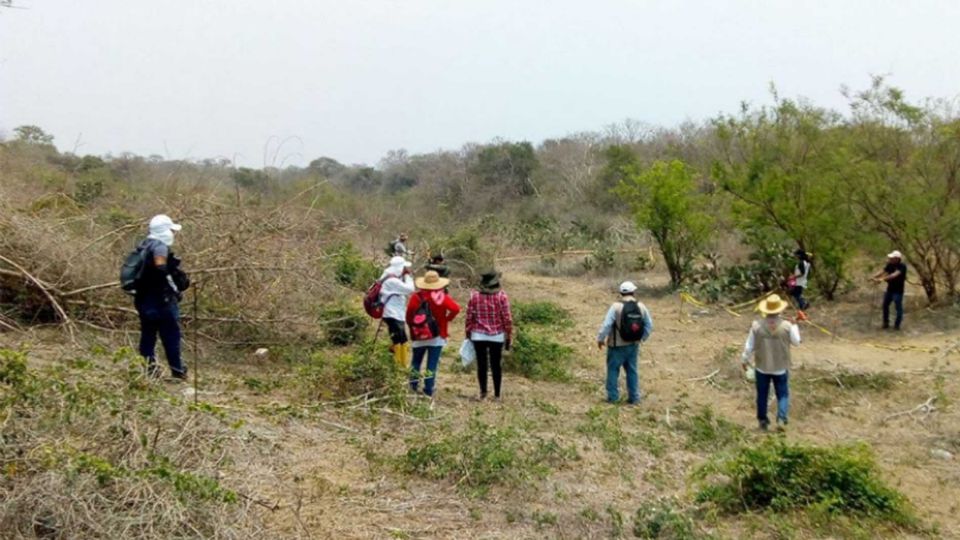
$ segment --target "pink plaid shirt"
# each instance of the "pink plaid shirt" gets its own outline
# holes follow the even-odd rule
[[[466,326],[466,333],[477,332],[489,335],[496,335],[502,332],[508,339],[512,334],[512,328],[513,324],[509,300],[506,294],[502,291],[492,294],[483,294],[473,290],[467,307]]]

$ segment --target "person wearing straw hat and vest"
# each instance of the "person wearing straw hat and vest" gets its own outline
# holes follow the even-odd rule
[[[142,277],[138,281],[134,296],[134,304],[140,320],[141,333],[138,352],[147,360],[148,374],[159,377],[160,371],[155,358],[155,351],[158,333],[166,355],[173,377],[185,380],[187,376],[187,368],[181,359],[181,337],[179,304],[183,291],[189,284],[179,266],[179,261],[172,252],[175,233],[181,230],[181,225],[173,222],[169,216],[162,214],[153,217],[149,222],[147,238],[139,245],[144,263]]]
[[[625,281],[619,287],[620,301],[613,303],[608,310],[597,337],[598,349],[607,346],[607,363],[606,382],[607,402],[616,403],[619,399],[618,377],[621,369],[625,370],[629,404],[638,404],[640,400],[638,365],[639,345],[648,339],[653,330],[653,322],[648,309],[642,303],[638,302],[635,295],[637,288],[631,281]]]
[[[416,280],[417,292],[411,297],[407,307],[406,318],[413,343],[413,352],[410,388],[417,392],[421,375],[421,366],[426,355],[427,361],[423,390],[427,396],[433,396],[437,372],[442,351],[447,342],[449,322],[457,316],[461,308],[445,290],[449,283],[449,279],[440,277],[436,271],[427,271],[424,276]]]
[[[494,395],[494,400],[499,400],[501,395],[502,369],[501,365],[503,350],[510,350],[512,341],[513,321],[509,299],[506,293],[501,288],[500,275],[496,270],[482,274],[479,289],[472,292],[468,303],[465,327],[467,339],[473,342],[477,358],[477,374],[480,391],[478,399],[482,401],[487,398],[488,367],[492,372]]]
[[[397,365],[405,368],[408,364],[410,347],[405,328],[406,313],[409,296],[415,292],[414,282],[410,272],[411,263],[401,256],[395,256],[390,261],[389,265],[380,277],[381,284],[380,301],[384,305],[383,322],[387,325],[391,341],[391,350]]]
[[[903,302],[907,272],[907,267],[902,261],[902,253],[896,250],[887,255],[887,263],[883,269],[872,277],[878,283],[887,282],[887,289],[884,295],[882,307],[883,313],[883,329],[889,329],[889,308],[891,303],[895,305],[896,314],[894,330],[900,330],[904,315]]]
[[[769,392],[769,387],[772,381],[777,399],[777,429],[783,431],[788,422],[789,402],[789,371],[791,367],[791,347],[800,345],[801,341],[799,327],[792,322],[781,317],[782,312],[787,309],[789,303],[774,294],[761,301],[757,308],[765,319],[752,322],[741,358],[741,368],[748,372],[751,355],[755,360],[754,373],[755,377],[757,418],[761,430],[767,430],[770,424],[767,412]]]

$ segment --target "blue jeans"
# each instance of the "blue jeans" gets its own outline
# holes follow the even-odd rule
[[[883,305],[883,328],[889,328],[889,307],[891,303],[893,303],[896,311],[895,328],[899,329],[902,323],[904,311],[903,308],[903,293],[896,293],[888,291],[884,294]]]
[[[640,399],[638,369],[638,362],[639,344],[607,348],[607,369],[606,382],[607,400],[612,403],[619,400],[618,378],[621,369],[625,369],[629,403],[638,403]]]
[[[181,332],[179,324],[179,307],[175,302],[149,301],[136,301],[136,307],[140,318],[141,332],[139,347],[139,352],[148,362],[148,367],[153,373],[156,369],[155,351],[158,333],[166,355],[173,376],[183,376],[187,373],[181,357]]]
[[[795,286],[791,289],[790,294],[794,299],[797,305],[797,308],[801,310],[806,310],[809,305],[803,296],[804,291],[804,287],[799,286]]]
[[[786,423],[789,410],[789,390],[788,386],[789,372],[779,375],[772,375],[766,374],[756,371],[755,376],[757,395],[757,418],[764,426],[769,425],[769,419],[767,413],[769,390],[770,383],[772,382],[777,400],[777,419],[782,423]]]
[[[410,386],[412,390],[416,391],[419,383],[421,366],[426,353],[427,356],[427,364],[424,382],[424,393],[429,396],[434,394],[435,380],[443,347],[441,346],[429,346],[427,347],[417,347],[413,348],[412,363],[412,369],[410,381]]]

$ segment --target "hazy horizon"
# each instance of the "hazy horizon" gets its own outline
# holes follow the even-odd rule
[[[35,124],[53,135],[60,150],[97,154],[158,154],[170,159],[228,158],[244,166],[303,165],[322,155],[344,162],[374,164],[391,149],[422,153],[500,138],[537,142],[583,131],[594,131],[628,118],[664,127],[735,111],[741,101],[766,104],[771,81],[784,97],[805,96],[820,105],[845,109],[839,87],[866,88],[872,75],[885,74],[913,100],[930,97],[955,99],[960,91],[960,71],[956,70],[958,2],[804,2],[802,7],[750,2],[591,2],[464,2],[368,0],[349,2],[190,2],[140,3],[105,0],[92,7],[63,0],[19,0],[20,9],[0,9],[0,130],[9,136],[16,125]],[[287,141],[274,160],[277,140]]]

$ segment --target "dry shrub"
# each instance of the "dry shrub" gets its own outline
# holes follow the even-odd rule
[[[167,393],[160,385],[143,379],[143,366],[128,353],[119,353],[111,359],[82,360],[43,369],[29,369],[25,352],[0,350],[0,530],[13,537],[70,538],[160,538],[183,537],[228,538],[246,537],[260,525],[244,493],[223,480],[235,451],[241,450],[236,424],[231,426],[222,411],[201,402],[197,407]]]

